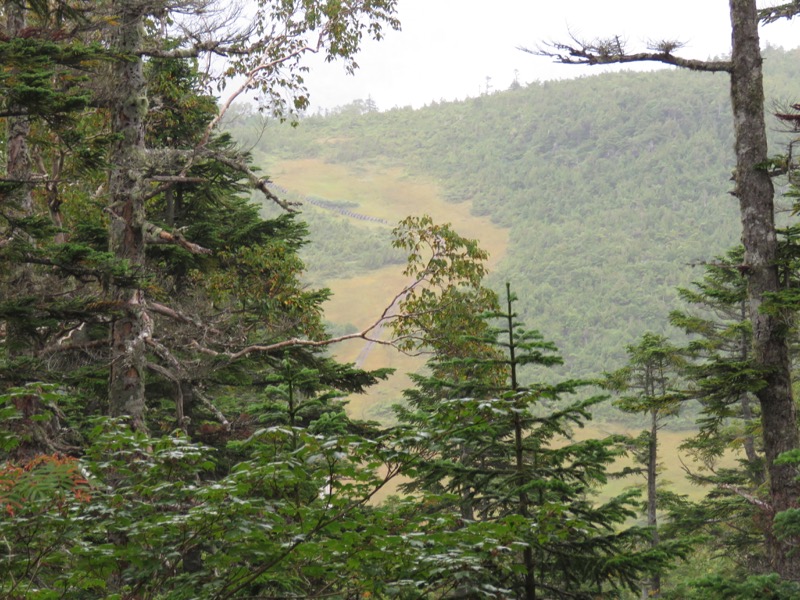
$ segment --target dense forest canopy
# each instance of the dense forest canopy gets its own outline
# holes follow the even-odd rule
[[[739,248],[729,189],[747,206],[749,178],[778,182],[794,210],[796,165],[776,135],[774,157],[743,163],[742,118],[731,127],[729,89],[736,112],[738,84],[761,71],[759,47],[713,62],[720,76],[672,72],[614,75],[524,86],[462,102],[377,112],[369,101],[283,127],[307,108],[304,56],[317,52],[353,71],[361,42],[398,26],[395,0],[258,0],[246,20],[231,6],[211,0],[5,0],[0,6],[0,159],[0,597],[12,599],[481,598],[798,597],[796,447],[795,413],[776,424],[782,363],[767,356],[769,346],[795,352],[797,230],[767,231],[759,238],[744,220],[744,250]],[[344,162],[371,176],[373,167],[405,170],[436,181],[446,198],[509,230],[508,253],[494,274],[482,243],[422,213],[392,221],[345,194],[317,195],[270,180],[264,168],[300,158],[321,165]],[[426,356],[427,365],[394,400],[392,425],[356,420],[346,403],[392,373],[336,361],[329,349],[351,339]],[[404,280],[363,327],[327,328],[325,276],[368,272],[387,264],[398,267]],[[698,428],[683,446],[704,465],[688,475],[708,492],[695,501],[669,490],[660,477],[659,431],[690,399],[700,404]],[[768,50],[768,94],[788,98],[780,111],[785,129],[796,123],[796,52]],[[581,434],[600,406],[612,400],[624,411],[647,415],[650,427],[639,435]],[[757,15],[753,0],[731,0],[733,32],[798,13],[794,3]],[[244,90],[258,88],[269,121],[232,103]],[[626,473],[644,477],[645,489],[612,485]],[[668,319],[688,337],[674,344],[661,335]],[[234,75],[244,83],[223,101],[214,95]],[[600,46],[602,60],[623,60],[622,46]],[[570,49],[571,57],[595,61],[595,45]],[[775,242],[776,255],[755,256],[753,242]],[[757,288],[761,273],[775,274],[781,289]],[[211,56],[226,63],[220,75],[202,70]],[[565,361],[551,337],[571,348]],[[689,305],[668,316],[679,296]]]
[[[677,306],[677,289],[700,276],[700,265],[739,242],[740,234],[737,206],[730,194],[733,157],[733,134],[726,83],[722,75],[708,76],[676,69],[647,73],[621,73],[554,82],[539,82],[462,102],[433,104],[423,109],[396,108],[377,113],[360,101],[325,116],[305,116],[298,127],[268,121],[264,135],[259,115],[233,117],[227,128],[268,165],[279,159],[313,158],[348,165],[391,164],[436,181],[448,202],[469,202],[472,212],[510,229],[510,248],[489,279],[495,289],[513,279],[523,301],[520,310],[563,349],[569,374],[583,377],[622,364],[625,346],[647,330],[667,331],[663,316]],[[770,111],[789,102],[798,68],[798,52],[769,49],[765,54],[765,85]],[[316,254],[313,245],[306,249],[310,273],[339,276],[369,267],[347,263],[364,254],[348,242],[360,244],[377,233],[371,230],[360,235],[341,235],[338,271],[330,272],[330,248]],[[315,221],[331,214],[307,203],[303,209],[312,227],[312,239],[329,242],[330,220],[315,228]],[[769,120],[774,153],[781,153],[789,137],[775,118]],[[347,229],[352,221],[338,219],[335,226]],[[301,201],[306,190],[293,190]]]

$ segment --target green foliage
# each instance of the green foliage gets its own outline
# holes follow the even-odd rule
[[[764,544],[765,524],[761,511],[752,500],[761,496],[766,478],[760,440],[759,405],[753,394],[763,386],[763,374],[753,367],[751,354],[752,336],[746,299],[746,283],[739,269],[744,259],[742,248],[737,247],[704,266],[705,275],[690,288],[679,290],[682,298],[690,305],[689,309],[670,313],[671,322],[685,330],[691,337],[685,352],[690,359],[683,369],[688,396],[697,398],[701,405],[698,433],[684,442],[681,447],[700,459],[705,468],[690,474],[691,480],[709,491],[697,502],[681,502],[670,506],[670,522],[665,531],[666,536],[698,535],[702,537],[706,550],[719,552],[742,572],[762,572],[765,568]],[[722,466],[722,462],[734,452],[736,459],[735,466]]]
[[[306,348],[277,349],[274,343],[301,336],[325,343],[321,306],[328,291],[307,288],[303,278],[308,229],[294,214],[264,218],[238,178],[252,157],[225,135],[209,135],[218,110],[194,59],[108,55],[119,22],[85,3],[31,1],[20,4],[34,24],[21,35],[0,38],[2,119],[23,126],[38,180],[2,182],[3,196],[31,197],[31,209],[10,201],[1,213],[0,277],[8,293],[0,304],[2,402],[0,406],[0,596],[12,598],[83,598],[469,597],[624,597],[645,576],[661,572],[687,545],[672,541],[647,549],[648,530],[629,526],[637,501],[634,491],[601,502],[595,495],[625,447],[620,437],[578,441],[572,430],[585,424],[601,399],[567,400],[585,384],[544,374],[563,363],[554,344],[518,323],[509,289],[505,313],[485,284],[487,256],[476,243],[425,217],[409,217],[394,230],[394,249],[377,250],[389,234],[378,226],[365,237],[335,219],[313,215],[331,240],[353,238],[345,251],[319,244],[328,261],[317,273],[382,266],[407,253],[408,288],[399,297],[395,331],[407,351],[433,352],[428,375],[416,375],[398,427],[390,432],[347,418],[345,394],[361,392],[388,373],[361,371]],[[391,160],[410,149],[412,167],[440,180],[452,201],[471,200],[476,211],[512,228],[512,251],[502,269],[520,272],[529,314],[549,311],[557,336],[579,341],[593,361],[615,358],[619,344],[597,342],[601,323],[612,330],[611,341],[629,339],[665,305],[676,276],[670,265],[709,248],[705,233],[728,231],[712,191],[723,179],[729,133],[713,113],[721,107],[718,91],[686,78],[688,93],[646,106],[645,118],[632,116],[645,96],[674,82],[676,74],[662,73],[518,87],[507,95],[379,116],[371,100],[340,111],[334,120],[306,119],[314,134],[283,146],[300,153],[321,131],[332,143],[315,144],[314,154],[336,161]],[[350,71],[363,36],[382,37],[384,27],[396,28],[395,1],[260,0],[251,31],[230,38],[228,76],[253,71],[265,76],[254,82],[278,111],[307,107],[300,57],[315,39],[327,60],[342,58]],[[122,60],[144,68],[148,91],[135,105],[145,115],[139,164],[124,165],[139,177],[134,212],[148,223],[142,232],[103,203],[110,186],[108,156],[121,139],[111,133],[114,85],[106,65]],[[156,436],[103,417],[110,355],[109,327],[133,315],[144,325],[134,342],[146,351],[148,420]],[[667,414],[677,397],[656,373],[636,380],[638,366],[668,359],[662,338],[648,335],[625,379],[645,392],[625,400],[625,408]],[[744,362],[719,363],[702,378],[712,436],[728,423],[733,386],[758,380]],[[709,515],[747,515],[741,498],[717,485],[715,503],[697,507],[678,497],[668,497],[677,532],[688,525],[714,536]],[[161,39],[161,31],[177,31],[169,5],[129,3],[145,17],[145,54],[192,54],[190,39]],[[688,587],[685,598],[704,591],[724,597],[784,597],[795,587],[763,576],[735,582],[712,577]],[[130,237],[148,234],[144,262],[108,252],[110,236],[122,220]],[[401,471],[416,495],[373,505],[376,494]],[[796,536],[798,517],[793,509],[776,516],[777,535]],[[726,358],[710,336],[696,344],[698,358]],[[798,265],[789,244],[781,264],[787,283]],[[681,317],[687,331],[717,331],[701,318]],[[678,249],[659,226],[692,232]],[[348,210],[351,200],[316,200],[323,211]],[[612,88],[614,100],[592,115],[593,99]],[[718,471],[721,484],[738,485],[742,473]],[[572,290],[590,291],[597,302],[578,303]],[[700,128],[689,115],[711,107]],[[728,281],[719,288],[721,296],[740,292]],[[598,240],[610,241],[611,252],[600,252]],[[109,300],[112,287],[130,294]],[[348,251],[370,256],[343,261]],[[580,115],[564,109],[577,100]],[[730,335],[748,333],[740,322]]]
[[[470,202],[474,212],[510,229],[508,254],[487,281],[495,290],[511,279],[522,299],[518,311],[527,321],[547,317],[540,326],[545,337],[557,341],[565,356],[565,366],[552,372],[585,378],[620,366],[626,361],[624,347],[647,331],[667,334],[664,316],[676,307],[677,287],[688,287],[694,275],[688,266],[726,252],[740,237],[737,207],[728,194],[733,159],[728,88],[725,81],[681,69],[644,73],[623,72],[565,81],[535,82],[519,89],[459,102],[434,102],[420,110],[396,107],[381,113],[366,112],[357,104],[323,115],[306,116],[295,129],[270,120],[258,142],[252,137],[263,125],[255,115],[228,123],[233,136],[254,143],[256,153],[270,160],[313,158],[346,165],[397,165],[437,183],[444,197],[454,202]],[[798,70],[797,51],[765,50],[765,87],[768,98],[781,100],[794,97]],[[357,235],[339,238],[346,246]]]
[[[258,400],[249,403],[245,409],[252,415],[259,426],[287,426],[293,429],[302,429],[314,434],[327,434],[351,432],[364,429],[349,420],[344,410],[346,402],[341,401],[346,395],[342,390],[354,393],[362,393],[368,387],[387,377],[392,369],[383,369],[371,372],[362,371],[347,365],[341,365],[329,359],[316,361],[313,367],[302,364],[287,355],[266,378]]]
[[[628,412],[652,414],[659,419],[669,416],[677,412],[680,401],[685,397],[677,388],[677,373],[684,362],[678,348],[670,344],[664,336],[648,332],[643,335],[638,344],[626,346],[630,362],[625,367],[607,376],[606,385],[623,393],[615,403],[623,410]]]
[[[85,43],[75,39],[57,39],[61,32],[53,31],[53,39],[49,38],[47,30],[30,29],[29,34],[0,40],[0,61],[9,66],[0,75],[0,84],[4,106],[25,107],[24,115],[44,118],[52,125],[65,126],[74,122],[72,117],[90,103],[90,95],[84,84],[88,79],[86,72],[90,67],[96,67],[97,63],[109,59],[108,51],[99,43]]]
[[[450,539],[466,541],[481,552],[489,550],[485,572],[468,562],[453,560],[446,575],[436,570],[438,584],[475,597],[535,598],[538,590],[553,597],[619,597],[623,589],[635,590],[643,574],[664,568],[672,557],[686,552],[680,544],[670,544],[653,551],[640,549],[648,531],[623,525],[634,515],[635,493],[627,493],[600,504],[593,496],[598,487],[606,483],[610,466],[623,451],[619,438],[576,441],[571,432],[591,418],[590,408],[605,398],[597,397],[570,403],[563,409],[553,408],[559,397],[576,393],[584,384],[578,381],[523,385],[517,378],[521,365],[545,367],[560,363],[553,344],[544,341],[538,332],[525,330],[512,311],[513,297],[508,290],[508,312],[495,311],[484,318],[502,319],[502,327],[486,329],[477,341],[494,352],[454,358],[445,350],[434,355],[429,364],[433,377],[415,376],[417,388],[408,393],[409,407],[398,409],[399,418],[409,427],[406,443],[419,457],[407,474],[412,480],[404,487],[417,493],[437,516],[451,515]]]
[[[343,3],[338,0],[303,0],[297,3],[280,0],[257,0],[258,10],[253,17],[252,30],[262,41],[261,52],[237,52],[226,73],[226,77],[263,72],[269,76],[257,79],[254,85],[262,94],[275,113],[282,116],[287,107],[293,113],[303,111],[309,104],[303,76],[307,67],[301,66],[300,56],[308,49],[322,50],[326,61],[342,60],[347,71],[352,73],[357,67],[355,56],[365,36],[379,41],[383,36],[384,28],[399,29],[400,24],[395,14],[397,0],[359,0]],[[239,50],[252,40],[240,41]],[[282,35],[272,35],[277,28]]]
[[[797,597],[800,592],[800,586],[795,582],[781,580],[777,574],[750,576],[743,581],[732,580],[720,575],[711,575],[690,584],[683,585],[673,592],[666,594],[664,598],[679,600],[705,600],[709,598],[724,600],[788,600]]]
[[[390,265],[403,265],[407,257],[392,245],[391,231],[387,227],[366,228],[353,224],[349,218],[337,216],[326,211],[307,207],[302,213],[302,217],[309,227],[309,243],[300,251],[307,268],[307,276],[310,281],[328,281],[332,279],[357,275]]]
[[[748,466],[756,483],[764,482],[763,466],[756,442],[759,424],[758,416],[759,406],[753,394],[763,386],[763,377],[752,364],[751,353],[752,334],[746,299],[746,283],[738,268],[743,262],[743,248],[735,248],[705,267],[706,273],[703,279],[693,284],[693,289],[680,289],[681,296],[692,308],[692,312],[672,311],[669,320],[692,336],[687,349],[691,362],[687,364],[685,372],[690,384],[689,394],[700,400],[702,414],[698,420],[699,434],[684,445],[706,461],[716,461],[727,449],[744,447]]]
[[[776,535],[781,539],[796,539],[800,532],[800,509],[796,508],[791,508],[775,515],[773,523],[773,528]],[[800,449],[794,449],[779,456],[776,460],[776,464],[781,464],[796,465],[800,464]]]
[[[658,493],[659,448],[658,432],[666,418],[676,414],[685,395],[677,389],[679,372],[684,361],[678,348],[670,344],[664,336],[648,332],[643,335],[639,343],[627,347],[629,361],[627,365],[614,373],[606,375],[605,385],[621,393],[615,403],[625,412],[646,414],[649,418],[649,428],[641,433],[639,438],[631,441],[632,453],[645,468],[647,494],[645,508],[647,524],[650,528],[650,546],[653,551],[658,551],[662,544],[658,528],[658,512],[662,507],[663,494]],[[657,596],[661,593],[661,572],[654,569],[646,586],[647,593]]]
[[[437,225],[426,215],[421,217],[408,216],[393,231],[393,246],[407,252],[408,260],[403,274],[411,279],[398,302],[399,317],[392,323],[395,337],[402,341],[398,344],[402,350],[411,351],[427,348],[444,355],[466,357],[470,351],[458,353],[452,346],[463,345],[463,333],[477,333],[476,328],[482,328],[475,318],[483,311],[493,309],[498,305],[495,294],[480,284],[487,272],[485,264],[488,254],[478,246],[478,241],[459,236],[449,225]]]
[[[5,513],[0,525],[4,569],[0,589],[5,597],[49,598],[51,589],[71,597],[102,598],[133,594],[150,598],[231,598],[281,594],[312,595],[326,588],[345,594],[383,584],[361,581],[362,568],[377,559],[378,547],[366,552],[371,537],[385,532],[378,511],[363,504],[384,482],[375,471],[383,463],[381,445],[358,436],[331,432],[312,434],[299,427],[274,427],[256,430],[247,440],[232,443],[230,448],[243,458],[222,478],[212,478],[218,452],[188,440],[179,432],[153,440],[119,423],[99,420],[91,434],[91,441],[81,461],[44,456],[19,466],[7,462],[1,470],[0,493]]]

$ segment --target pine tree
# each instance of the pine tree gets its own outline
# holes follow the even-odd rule
[[[272,193],[241,151],[228,138],[214,134],[221,116],[194,62],[202,54],[225,53],[230,61],[226,74],[249,72],[246,87],[260,86],[276,109],[298,110],[306,104],[299,61],[312,47],[306,38],[322,31],[317,48],[355,68],[353,57],[364,35],[380,37],[383,26],[397,27],[393,0],[348,5],[312,3],[302,9],[282,2],[259,2],[258,27],[243,30],[192,32],[190,27],[169,29],[182,12],[204,12],[212,7],[202,0],[163,4],[121,0],[103,3],[29,2],[13,0],[3,7],[36,16],[24,37],[0,40],[11,65],[0,79],[11,119],[26,118],[48,144],[29,153],[42,172],[21,184],[34,196],[34,213],[23,218],[17,209],[3,213],[8,224],[1,249],[11,282],[25,265],[39,265],[39,273],[24,276],[38,286],[17,286],[19,297],[0,306],[0,313],[14,335],[5,337],[6,358],[13,358],[16,346],[27,345],[26,356],[2,369],[11,384],[61,377],[97,384],[108,377],[107,400],[109,414],[127,417],[135,428],[147,429],[145,371],[154,372],[173,383],[177,420],[183,422],[181,404],[202,393],[203,379],[189,377],[201,357],[218,372],[290,337],[318,341],[323,335],[318,312],[325,292],[302,292],[296,276],[303,267],[295,254],[304,228],[287,216],[265,224],[237,195],[242,191],[241,180],[291,212],[291,207]],[[214,302],[245,302],[266,327],[223,340],[237,319],[230,318],[210,346],[200,344],[211,330],[203,321]],[[199,347],[190,357],[187,344],[177,352],[163,341],[181,325],[185,336],[193,327]],[[241,217],[250,239],[232,235],[218,224]],[[223,286],[246,284],[235,300]],[[214,239],[213,247],[205,247],[186,234]],[[287,24],[283,35],[274,35],[276,23]],[[30,136],[13,134],[17,148]],[[13,107],[25,105],[27,113],[17,116]],[[21,189],[6,177],[5,188]],[[257,284],[257,273],[273,285]],[[231,318],[232,306],[227,303],[222,312]],[[166,31],[181,32],[181,37],[165,37]],[[111,370],[92,368],[104,361]],[[207,276],[204,289],[196,281]],[[229,245],[238,237],[243,246]]]

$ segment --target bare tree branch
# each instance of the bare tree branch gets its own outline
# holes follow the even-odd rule
[[[774,513],[773,508],[770,503],[759,498],[754,494],[737,485],[718,482],[710,478],[698,474],[692,471],[681,459],[682,470],[685,471],[691,480],[699,481],[706,484],[715,485],[722,489],[730,491],[742,498],[752,505],[769,514]]]
[[[362,339],[369,342],[397,348],[397,343],[411,336],[404,336],[391,340],[382,340],[377,338],[376,332],[379,334],[383,326],[391,320],[403,318],[408,315],[394,313],[400,301],[411,291],[424,282],[427,271],[423,271],[421,275],[395,295],[377,319],[361,331],[321,340],[304,339],[295,337],[271,344],[256,344],[250,345],[236,352],[220,352],[203,346],[194,339],[189,345],[196,350],[206,355],[226,359],[231,362],[238,360],[250,354],[259,353],[266,354],[290,347],[323,347],[355,339]]]
[[[631,63],[636,62],[658,62],[697,71],[720,72],[730,72],[733,64],[729,61],[703,61],[676,56],[672,53],[683,46],[680,42],[667,40],[651,43],[648,52],[628,53],[625,41],[618,36],[610,38],[587,41],[572,37],[573,44],[554,42],[532,49],[522,47],[518,49],[535,55],[549,57],[562,64],[583,64],[587,65]]]
[[[224,415],[210,400],[210,399],[203,394],[200,389],[194,387],[193,393],[196,398],[200,400],[201,404],[209,410],[225,428],[226,430],[230,430],[231,424],[229,420]]]
[[[214,333],[220,333],[217,329],[208,327],[208,325],[178,310],[159,303],[150,301],[148,304],[148,309],[152,312],[156,313],[182,323],[192,325],[200,329],[206,329]]]
[[[167,50],[159,48],[153,48],[141,49],[137,54],[144,57],[166,59],[184,59],[197,58],[206,53],[210,53],[225,56],[232,54],[245,54],[245,50],[237,51],[236,46],[226,46],[223,41],[215,40],[209,40],[207,41],[197,41],[190,46]]]
[[[752,505],[769,514],[773,513],[773,507],[767,502],[739,487],[732,484],[721,483],[718,487],[731,491],[745,500]]]
[[[46,347],[41,351],[42,355],[46,355],[58,352],[75,351],[85,351],[97,348],[102,348],[108,345],[108,341],[104,338],[99,340],[90,340],[78,342],[64,343],[57,343]]]
[[[144,227],[145,233],[147,237],[147,242],[153,244],[174,244],[179,245],[193,254],[211,254],[211,250],[205,248],[186,239],[183,235],[176,231],[171,233],[156,225],[151,223],[146,223]]]
[[[300,203],[282,200],[269,189],[269,178],[264,177],[260,177],[248,166],[244,160],[239,160],[227,155],[217,152],[207,152],[208,155],[223,164],[239,172],[246,177],[253,188],[260,191],[267,199],[273,202],[288,212],[297,212],[292,206],[298,206]]]
[[[254,353],[268,354],[283,349],[291,347],[323,347],[354,339],[360,339],[379,344],[392,346],[396,342],[376,339],[369,336],[369,332],[381,323],[380,319],[363,331],[321,340],[316,340],[297,338],[292,338],[271,344],[254,344],[246,347],[236,352],[219,352],[202,346],[195,340],[189,343],[191,347],[207,355],[225,358],[232,362]]]
[[[207,180],[201,177],[193,177],[162,175],[150,176],[149,179],[159,182],[176,183],[205,183]]]
[[[159,364],[148,361],[145,366],[150,370],[177,384],[181,383],[179,379],[173,372]]]

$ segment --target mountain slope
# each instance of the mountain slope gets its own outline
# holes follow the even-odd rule
[[[522,318],[561,346],[571,375],[589,375],[617,367],[623,359],[625,345],[633,342],[645,330],[665,331],[667,313],[678,304],[674,288],[702,275],[689,265],[712,258],[739,241],[738,206],[728,193],[734,153],[726,77],[665,69],[650,73],[621,73],[532,85],[456,103],[435,104],[420,110],[394,109],[383,113],[367,112],[367,103],[355,103],[330,116],[305,118],[296,129],[270,121],[254,152],[265,165],[279,168],[280,161],[302,158],[341,164],[367,172],[392,165],[436,182],[447,201],[469,203],[471,211],[509,229],[509,250],[491,278],[495,287],[510,280],[521,299]],[[768,94],[779,101],[790,101],[798,75],[800,53],[771,49],[766,54]],[[254,116],[232,123],[233,132],[245,141],[256,128]],[[349,200],[343,181],[334,200]],[[314,270],[314,244],[308,254],[309,269]],[[344,235],[341,255],[352,255]],[[295,181],[295,193],[310,194]],[[324,222],[315,234],[324,237]]]

